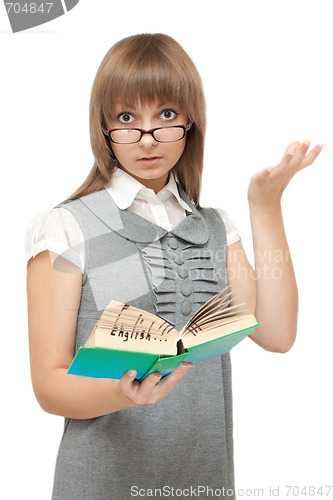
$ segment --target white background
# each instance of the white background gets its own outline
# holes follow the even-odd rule
[[[35,400],[30,380],[25,286],[24,233],[32,218],[62,201],[80,185],[93,164],[88,131],[88,102],[93,79],[104,54],[118,39],[140,32],[164,32],[176,38],[193,58],[203,79],[207,102],[208,124],[203,185],[201,203],[226,209],[239,230],[249,259],[253,265],[252,241],[247,200],[247,186],[253,172],[279,162],[287,145],[294,140],[311,140],[313,145],[321,142],[326,146],[315,164],[297,174],[288,187],[282,199],[285,226],[299,289],[298,340],[288,354],[268,353],[247,339],[233,351],[234,428],[236,484],[240,499],[247,488],[247,498],[259,497],[253,489],[264,489],[264,498],[269,498],[270,487],[280,488],[278,498],[305,498],[296,491],[287,497],[285,485],[317,486],[332,484],[332,367],[333,333],[329,315],[332,308],[332,144],[333,88],[332,51],[333,37],[330,1],[269,0],[215,1],[138,1],[82,0],[74,9],[57,20],[25,32],[12,34],[2,1],[0,5],[1,108],[0,123],[1,156],[2,350],[1,362],[2,394],[2,452],[4,459],[1,497],[7,499],[31,498],[42,500],[50,499],[55,460],[63,425],[62,418],[44,413]],[[130,467],[143,457],[133,457]]]

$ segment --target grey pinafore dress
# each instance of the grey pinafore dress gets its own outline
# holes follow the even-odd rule
[[[177,492],[177,498],[197,497],[204,500],[212,496],[197,489],[199,486],[228,492],[225,498],[234,499],[231,369],[229,353],[194,365],[166,398],[156,404],[131,408],[100,417],[85,420],[65,419],[64,431],[57,459],[52,500],[129,500],[136,496],[140,498],[162,498]],[[85,239],[85,269],[83,277],[81,302],[78,315],[76,342],[76,350],[84,344],[105,307],[113,299],[144,309],[162,317],[180,330],[199,307],[211,297],[227,285],[226,268],[226,231],[219,213],[211,208],[196,209],[183,190],[179,189],[181,198],[193,209],[179,225],[170,232],[129,211],[119,209],[105,189],[61,205],[72,213],[80,225]]]

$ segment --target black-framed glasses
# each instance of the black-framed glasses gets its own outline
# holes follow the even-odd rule
[[[172,126],[155,128],[150,130],[147,130],[135,128],[122,128],[107,130],[101,125],[103,133],[109,138],[111,142],[119,144],[130,144],[139,142],[144,134],[150,134],[158,142],[166,143],[178,141],[184,138],[187,132],[192,126],[193,122],[192,121],[186,126]]]

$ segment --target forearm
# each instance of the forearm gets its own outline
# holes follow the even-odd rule
[[[135,403],[125,396],[120,389],[118,380],[90,378],[67,374],[66,368],[58,368],[51,371],[38,386],[35,390],[36,396],[42,408],[46,411],[50,413],[76,419],[86,419],[93,418],[125,409],[135,405]]]
[[[281,352],[287,352],[292,346],[296,336],[298,305],[298,294],[296,280],[284,228],[282,213],[280,205],[272,210],[257,209],[250,206],[250,216],[253,238],[253,243],[255,262],[256,288],[256,317],[260,325],[250,337],[265,349],[272,351]]]

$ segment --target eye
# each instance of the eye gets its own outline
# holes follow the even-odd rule
[[[133,117],[130,113],[126,112],[118,115],[118,118],[121,123],[125,124],[130,123],[132,122],[134,118]]]
[[[163,111],[160,116],[161,116],[162,119],[170,121],[176,118],[177,117],[177,113],[174,111],[170,109],[167,109]]]

